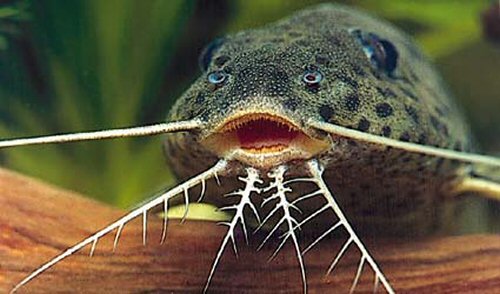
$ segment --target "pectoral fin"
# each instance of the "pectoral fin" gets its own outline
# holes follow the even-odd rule
[[[453,188],[453,195],[457,195],[473,193],[484,198],[491,199],[496,201],[500,201],[500,170],[498,167],[494,167],[483,165],[474,165],[470,170],[467,176],[466,176],[455,184]]]

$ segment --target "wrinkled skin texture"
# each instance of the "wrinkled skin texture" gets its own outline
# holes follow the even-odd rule
[[[469,131],[460,112],[453,103],[440,78],[409,37],[389,24],[358,11],[341,6],[331,5],[320,5],[293,15],[283,20],[259,29],[249,30],[225,37],[208,46],[202,57],[208,67],[176,103],[169,116],[169,121],[198,118],[207,123],[207,127],[195,134],[177,134],[165,140],[166,155],[178,176],[183,179],[205,169],[218,159],[200,141],[207,136],[227,117],[241,111],[270,110],[307,129],[307,120],[313,119],[399,140],[465,151],[472,150]],[[463,167],[453,162],[404,152],[332,136],[333,149],[317,156],[326,167],[328,183],[357,228],[392,234],[422,234],[443,229],[451,216],[451,211],[443,198],[448,184],[463,176]],[[397,66],[391,74],[377,67],[367,57],[360,42],[351,33],[354,28],[364,33],[374,33],[394,46],[398,52]],[[311,87],[304,84],[303,75],[309,69],[319,71],[324,78],[317,86]],[[207,74],[220,70],[228,75],[222,85],[216,86],[208,81]],[[220,192],[210,192],[209,201],[221,204]],[[233,180],[224,181],[227,187],[233,185]],[[300,166],[300,161],[289,164]],[[326,136],[314,132],[313,136]]]

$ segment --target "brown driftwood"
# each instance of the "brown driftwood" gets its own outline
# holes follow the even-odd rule
[[[116,252],[112,253],[113,235],[105,237],[99,241],[94,257],[88,257],[89,246],[49,270],[23,288],[19,292],[32,293],[46,293],[177,292],[198,293],[202,291],[212,263],[226,229],[211,222],[189,221],[181,225],[177,220],[170,221],[167,242],[162,245],[158,243],[161,230],[161,220],[151,214],[149,225],[147,246],[143,247],[141,219],[134,221],[125,227]],[[5,293],[32,270],[63,250],[122,215],[123,211],[105,206],[77,195],[4,170],[0,170],[0,292]],[[386,240],[368,245],[397,291],[407,293],[500,293],[500,236],[482,235],[408,241]],[[235,258],[230,248],[226,250],[209,289],[209,293],[301,293],[302,287],[296,258],[292,246],[287,246],[273,261],[267,262],[273,247],[256,252],[252,242],[248,247],[240,238],[239,243],[239,259]],[[356,250],[352,250],[327,278],[324,274],[329,264],[342,244],[339,240],[326,240],[305,256],[306,260],[309,293],[344,293],[348,291],[355,273],[359,256]],[[371,292],[373,281],[372,271],[365,266],[357,293]]]

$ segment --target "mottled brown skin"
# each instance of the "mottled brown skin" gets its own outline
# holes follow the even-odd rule
[[[206,169],[219,158],[199,142],[211,133],[227,117],[246,108],[269,109],[308,130],[307,119],[313,119],[399,140],[465,151],[471,151],[470,134],[464,119],[432,67],[409,37],[388,23],[358,11],[341,6],[327,4],[304,10],[285,19],[262,28],[244,31],[224,38],[213,52],[208,69],[201,75],[176,103],[169,116],[168,121],[198,118],[207,123],[207,127],[197,133],[169,135],[165,142],[166,155],[179,177],[185,179]],[[332,149],[317,156],[327,168],[326,174],[328,183],[349,217],[358,229],[391,234],[416,234],[427,233],[441,229],[449,220],[451,210],[446,201],[446,189],[451,182],[463,176],[465,166],[444,160],[354,141],[332,135]],[[399,55],[397,66],[391,75],[378,69],[368,59],[359,42],[349,33],[349,29],[359,29],[364,32],[372,32],[389,41],[395,46]],[[302,79],[305,70],[312,67],[319,70],[324,77],[318,87],[307,87]],[[220,69],[230,75],[223,85],[216,87],[207,81],[207,73]],[[224,201],[219,192],[211,195],[207,200],[219,204]],[[222,180],[228,190],[235,182]],[[292,162],[288,166],[299,167],[302,162]],[[311,133],[320,138],[326,134]]]

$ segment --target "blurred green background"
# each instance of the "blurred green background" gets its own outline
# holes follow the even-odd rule
[[[0,137],[4,139],[58,133],[142,125],[162,121],[172,103],[198,74],[197,57],[203,46],[216,36],[261,25],[285,16],[298,9],[320,1],[256,0],[219,1],[155,0],[45,0],[41,1],[0,1]],[[414,36],[429,56],[435,61],[469,116],[479,142],[489,154],[500,150],[500,47],[485,41],[481,32],[480,13],[490,5],[490,1],[396,1],[383,0],[379,1],[341,1],[371,11],[401,27]],[[154,192],[175,182],[165,163],[161,149],[161,137],[154,137],[17,148],[0,152],[0,160],[4,166],[121,207],[127,207],[151,196]]]

